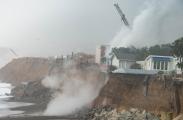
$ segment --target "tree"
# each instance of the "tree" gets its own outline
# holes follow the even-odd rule
[[[154,55],[160,55],[167,56],[171,55],[171,49],[172,51],[171,46],[170,44],[161,44],[163,45],[159,45],[151,46],[149,49],[149,54]]]
[[[183,37],[181,38],[180,38],[176,40],[172,43],[172,47],[173,53],[179,60],[178,64],[177,64],[179,68],[181,68],[182,71],[183,69]]]
[[[140,48],[136,50],[136,59],[139,60],[143,60],[149,55],[149,51],[147,47],[142,47],[144,48]]]

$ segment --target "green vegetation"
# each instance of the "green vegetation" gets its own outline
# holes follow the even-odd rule
[[[152,46],[148,48],[148,47],[137,48],[133,46],[127,47],[128,48],[122,47],[116,49],[123,49],[121,50],[125,53],[134,54],[136,55],[136,60],[144,60],[147,56],[152,55],[161,55],[168,56],[172,55],[172,49],[171,44],[165,44],[161,45],[158,45]]]
[[[183,69],[183,37],[182,37],[178,39],[173,42],[174,43],[168,44],[156,45],[149,47],[147,47],[137,48],[133,46],[128,47],[112,48],[115,49],[119,49],[125,53],[134,54],[136,56],[136,60],[141,61],[139,60],[144,60],[147,56],[151,55],[155,55],[170,56],[176,56],[179,60],[178,64],[177,64],[179,68],[181,68],[182,71]],[[138,68],[137,64],[132,67]]]
[[[179,60],[178,64],[177,64],[179,68],[181,68],[182,71],[183,69],[183,37],[181,38],[180,38],[176,40],[173,42],[171,47],[174,55],[179,59]]]

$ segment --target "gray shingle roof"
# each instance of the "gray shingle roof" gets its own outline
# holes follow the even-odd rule
[[[131,53],[125,53],[123,50],[115,48],[116,49],[112,49],[114,50],[112,51],[114,56],[118,57],[117,58],[117,59],[122,60],[129,60],[136,61],[136,55]]]

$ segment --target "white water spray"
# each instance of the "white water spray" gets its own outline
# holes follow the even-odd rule
[[[120,32],[115,36],[111,43],[111,47],[127,47],[131,45],[135,46],[136,47],[140,47],[149,46],[157,44],[168,43],[173,41],[178,38],[183,36],[183,21],[182,23],[183,17],[183,1],[181,0],[149,0],[144,2],[144,3],[146,7],[141,11],[139,15],[136,16],[131,25],[131,29],[126,27],[122,27]]]

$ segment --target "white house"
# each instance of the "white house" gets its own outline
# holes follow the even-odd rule
[[[112,53],[111,64],[112,65],[118,68],[129,69],[130,69],[131,66],[136,63],[136,59],[135,61],[136,56],[134,54],[124,53],[122,50],[118,49],[113,49]]]
[[[175,57],[171,56],[161,56],[155,55],[152,55],[148,56],[145,60],[144,65],[144,69],[147,70],[155,70],[168,72],[171,71],[176,71],[177,69],[177,59]]]

